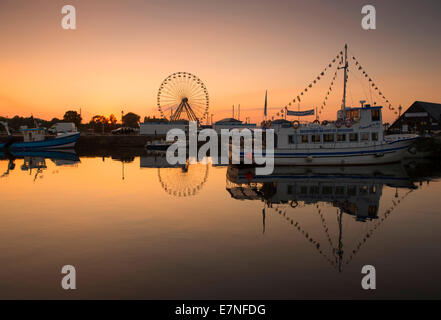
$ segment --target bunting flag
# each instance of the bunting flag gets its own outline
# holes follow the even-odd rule
[[[308,89],[310,89],[322,79],[326,72],[330,67],[331,69],[334,63],[335,63],[341,58],[337,67],[341,65],[343,62],[343,51],[340,51],[323,70],[324,71],[320,72],[318,76],[301,92],[300,92],[298,96],[292,100],[292,104],[296,102],[296,99],[300,104],[301,100],[300,96],[304,96],[308,91]],[[327,95],[329,95],[332,90],[332,87],[336,78],[338,68],[337,68],[332,79],[331,86]],[[291,106],[291,102],[287,105]],[[283,114],[283,110],[281,110],[282,115]],[[287,106],[283,107],[287,109]],[[288,110],[284,113],[288,112]]]
[[[361,73],[367,78],[369,82],[372,82],[371,87],[378,92],[379,97],[383,99],[387,104],[389,104],[388,108],[391,110],[395,110],[395,109],[389,101],[381,91],[380,92],[378,86],[374,83],[372,78],[369,77],[367,73],[363,68],[360,62],[353,56],[352,55],[352,59],[355,60],[355,64],[358,65],[358,70],[363,72]]]

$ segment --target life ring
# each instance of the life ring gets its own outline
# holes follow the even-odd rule
[[[293,200],[289,203],[292,208],[296,208],[298,206],[298,202],[295,200]]]
[[[320,124],[320,121],[317,119],[312,122],[314,124]]]
[[[349,128],[352,126],[352,120],[350,119],[346,119],[345,121],[345,125],[348,129]]]
[[[325,120],[323,121],[322,121],[321,125],[326,125],[329,123],[327,122],[329,121]]]
[[[339,119],[335,122],[335,126],[338,128],[339,128],[343,125],[343,121],[340,119]]]
[[[294,129],[295,129],[299,128],[300,124],[301,123],[297,120],[296,120],[292,122],[292,125]]]

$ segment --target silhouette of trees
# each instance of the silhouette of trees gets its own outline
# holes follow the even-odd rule
[[[112,113],[108,118],[102,115],[97,115],[93,116],[91,120],[89,121],[88,126],[94,130],[94,132],[108,132],[118,127],[117,123],[117,119]]]
[[[130,112],[122,116],[123,126],[128,127],[135,128],[139,128],[140,116],[134,113]]]
[[[63,117],[63,121],[68,122],[72,122],[78,127],[80,126],[82,119],[81,115],[75,111],[70,110],[66,112]]]

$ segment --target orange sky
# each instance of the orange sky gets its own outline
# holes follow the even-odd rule
[[[135,112],[143,116],[158,115],[156,104],[157,91],[163,79],[173,72],[186,71],[197,75],[207,86],[210,97],[210,113],[214,113],[215,121],[231,115],[231,106],[241,104],[241,119],[248,115],[253,122],[262,120],[265,89],[268,89],[269,114],[273,115],[302,91],[322,70],[327,63],[348,43],[350,52],[356,56],[383,93],[395,105],[409,106],[414,100],[441,102],[440,52],[441,46],[439,39],[441,5],[439,1],[369,1],[377,8],[377,30],[365,31],[360,27],[362,1],[267,1],[164,1],[105,1],[3,0],[0,4],[0,70],[0,115],[7,116],[20,115],[44,118],[61,117],[67,109],[81,109],[84,120],[88,121],[94,114],[114,114],[119,118],[122,110]],[[328,74],[299,107],[304,110],[321,104],[332,76]],[[370,94],[356,78],[359,74],[350,74],[350,88],[347,103],[359,105],[358,100],[370,100]],[[77,30],[62,30],[61,25],[61,7],[66,4],[73,4],[77,10]],[[323,117],[333,118],[341,100],[341,74],[337,84]],[[385,112],[384,119],[389,122],[394,116],[390,112]],[[373,94],[373,100],[379,104],[383,101]]]

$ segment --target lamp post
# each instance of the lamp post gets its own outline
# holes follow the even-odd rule
[[[398,108],[399,112],[398,122],[399,120],[400,135],[402,132],[402,122],[401,115],[402,107],[400,104]]]

